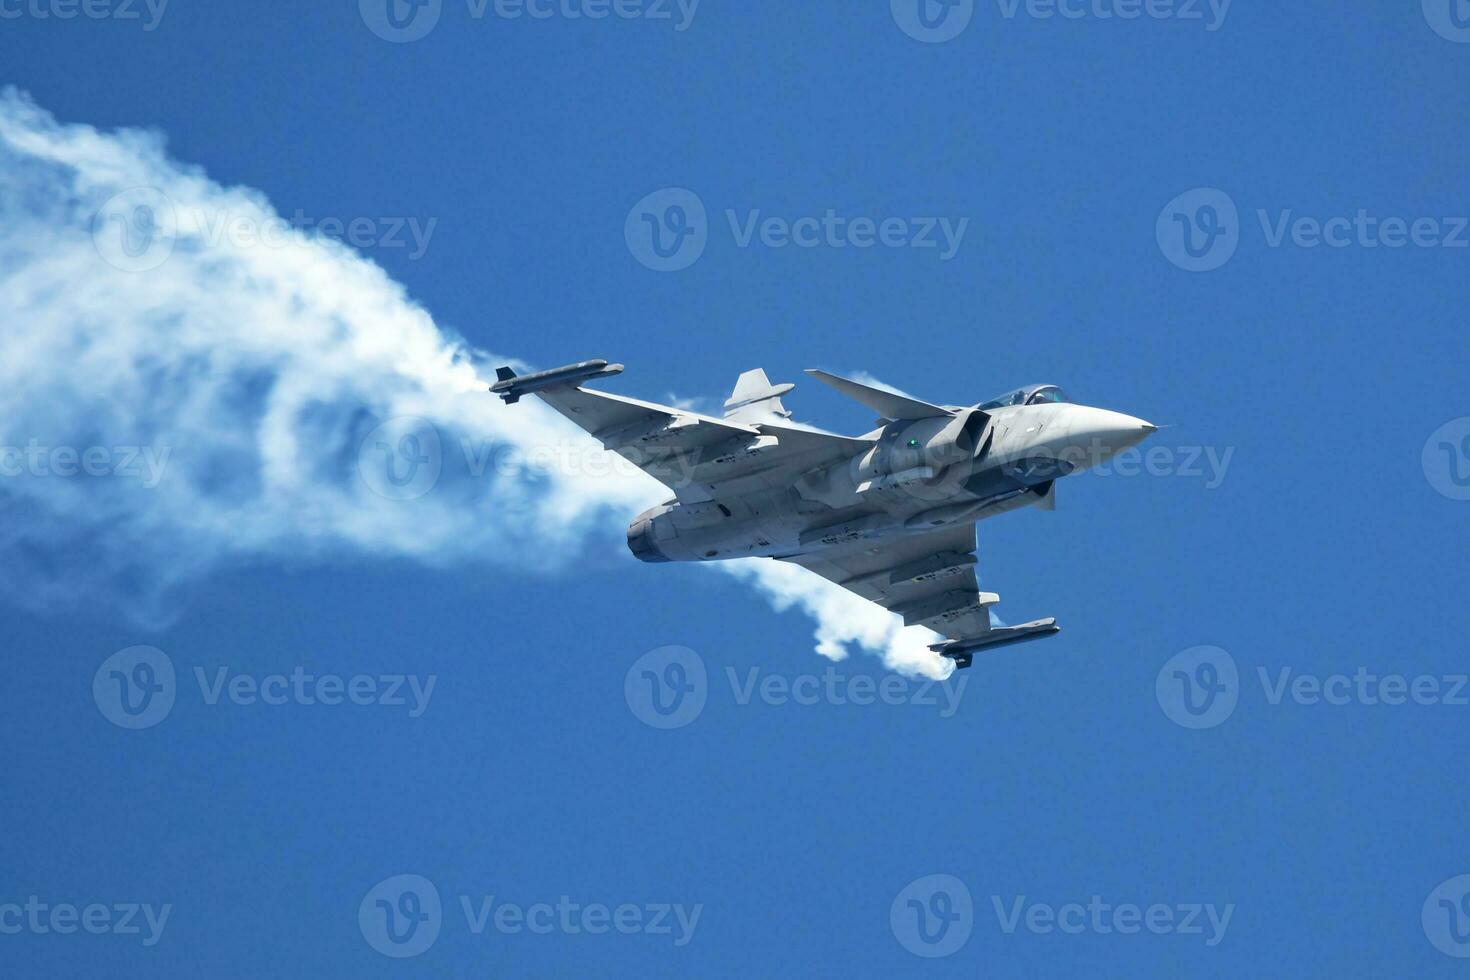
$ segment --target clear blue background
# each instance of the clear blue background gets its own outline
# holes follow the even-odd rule
[[[371,251],[437,318],[479,345],[547,366],[596,355],[629,363],[617,392],[723,397],[738,371],[758,365],[784,381],[810,366],[865,370],[932,400],[975,401],[1029,380],[1056,380],[1080,399],[1174,425],[1157,442],[1236,449],[1221,487],[1182,477],[1068,480],[1058,512],[1009,514],[980,528],[982,562],[1009,620],[1058,615],[1059,638],[977,659],[956,717],[921,708],[736,705],[723,668],[820,671],[804,615],[775,613],[749,587],[701,569],[636,564],[611,525],[572,575],[523,578],[492,565],[437,572],[386,560],[244,569],[202,583],[167,633],[145,633],[101,606],[47,618],[5,609],[10,678],[0,689],[6,801],[0,813],[0,900],[173,902],[164,942],[150,951],[119,937],[0,936],[0,972],[20,976],[881,975],[1449,976],[1464,969],[1425,940],[1419,906],[1438,882],[1470,870],[1465,707],[1267,705],[1254,671],[1463,673],[1467,504],[1438,495],[1420,470],[1424,440],[1464,408],[1469,251],[1267,248],[1254,214],[1446,216],[1470,210],[1470,51],[1431,32],[1416,1],[1236,3],[1218,33],[1198,23],[1005,20],[992,3],[950,44],[921,45],[897,30],[886,2],[705,2],[687,33],[665,23],[471,20],[457,0],[425,41],[391,46],[365,29],[355,3],[173,3],[156,33],[121,22],[0,21],[0,74],[66,120],[163,129],[176,157],[266,192],[283,214],[439,217],[427,257]],[[435,672],[439,686],[424,718],[373,709],[207,707],[188,693],[193,666],[288,672],[297,663],[321,672]],[[680,950],[661,937],[470,936],[455,908],[460,893],[513,900],[704,903],[694,942]],[[735,248],[721,215],[725,207],[797,217],[832,207],[848,215],[968,215],[964,248],[947,264],[930,251]],[[1095,893],[1110,901],[1236,903],[1226,941],[1212,949],[1198,936],[1004,935],[989,900],[1085,901]],[[180,703],[162,726],[136,734],[108,724],[90,699],[91,674],[106,655],[137,642],[158,644],[186,676]],[[385,960],[358,933],[357,902],[376,881],[401,871],[428,875],[451,905],[443,936],[418,960]],[[664,733],[641,725],[623,701],[623,674],[641,653],[668,643],[694,648],[717,677],[707,710],[690,728]],[[623,244],[623,217],[643,194],[673,184],[699,192],[715,223],[705,257],[677,275],[643,269]],[[1172,654],[1204,642],[1230,650],[1247,681],[1235,716],[1209,732],[1174,726],[1155,703],[1154,676]],[[1168,199],[1198,185],[1224,188],[1243,211],[1240,252],[1220,271],[1191,276],[1164,259],[1153,226]],[[938,871],[963,878],[976,898],[975,935],[953,958],[917,960],[889,932],[889,902],[908,881]],[[861,432],[869,413],[809,383],[786,400],[807,421]],[[872,657],[842,669],[880,673]]]

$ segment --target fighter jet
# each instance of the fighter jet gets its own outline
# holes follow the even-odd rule
[[[1060,631],[1053,617],[1006,627],[990,615],[1000,596],[979,590],[976,572],[976,522],[1025,507],[1055,509],[1058,479],[1104,461],[1156,431],[1156,426],[1127,414],[1071,403],[1056,385],[1031,385],[971,406],[938,405],[815,369],[806,373],[877,413],[876,429],[853,438],[793,422],[781,400],[795,385],[771,383],[761,368],[741,374],[720,418],[581,387],[587,381],[621,374],[624,366],[597,359],[529,376],[501,367],[491,390],[510,404],[531,393],[668,487],[674,497],[634,518],[626,532],[631,553],[645,562],[706,561],[761,557],[797,564],[895,613],[908,625],[922,625],[947,638],[930,648],[965,669],[978,651],[1047,637]]]

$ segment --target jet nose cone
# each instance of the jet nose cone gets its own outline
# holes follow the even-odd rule
[[[1158,430],[1156,426],[1144,420],[1121,413],[1104,411],[1104,418],[1098,420],[1099,435],[1116,451],[1136,445]]]
[[[1070,428],[1070,443],[1090,461],[1085,465],[1093,465],[1123,450],[1138,444],[1156,431],[1158,427],[1147,421],[1118,412],[1088,407],[1079,407],[1079,411],[1073,416]]]

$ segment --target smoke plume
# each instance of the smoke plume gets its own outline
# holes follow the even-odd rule
[[[668,493],[532,398],[510,412],[485,391],[486,366],[515,360],[471,348],[445,331],[380,268],[343,243],[294,228],[257,191],[219,185],[194,168],[169,160],[159,134],[60,124],[22,94],[0,92],[0,586],[15,600],[57,612],[80,601],[107,601],[145,621],[167,616],[185,587],[224,567],[359,556],[407,558],[444,567],[473,563],[516,565],[598,547],[621,547],[621,529],[631,515]],[[797,605],[817,620],[817,652],[840,660],[853,644],[881,655],[894,670],[943,676],[950,667],[923,647],[928,635],[801,569],[753,559],[721,566],[758,587],[778,609]]]

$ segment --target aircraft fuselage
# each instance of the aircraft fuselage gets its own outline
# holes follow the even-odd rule
[[[862,438],[871,448],[850,458],[807,472],[792,484],[690,502],[670,501],[642,513],[628,526],[629,547],[644,561],[707,561],[749,557],[788,557],[860,541],[912,534],[952,524],[970,523],[1027,506],[1048,504],[1056,479],[1094,466],[1156,431],[1150,423],[1120,413],[1067,402],[960,411],[955,417],[892,421]]]

